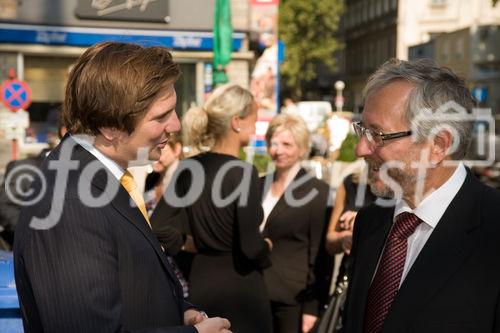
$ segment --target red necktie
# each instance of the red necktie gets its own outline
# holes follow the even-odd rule
[[[398,215],[389,235],[376,273],[368,292],[367,302],[365,315],[364,328],[364,333],[376,333],[381,332],[383,324],[393,301],[398,291],[405,263],[407,250],[407,238],[413,234],[418,225],[422,222],[415,214],[404,212]]]

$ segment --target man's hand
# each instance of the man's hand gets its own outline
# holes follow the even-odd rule
[[[233,333],[229,330],[230,326],[230,323],[228,319],[218,317],[214,317],[212,318],[204,319],[203,321],[195,325],[194,325],[198,332],[199,333]]]
[[[203,321],[208,318],[207,315],[203,312],[198,311],[193,309],[190,309],[184,312],[184,324],[193,326]]]
[[[313,315],[307,314],[304,313],[302,316],[302,333],[307,333],[311,331],[311,330],[314,326],[318,318],[318,317]]]

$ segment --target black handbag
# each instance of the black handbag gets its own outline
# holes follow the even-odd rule
[[[342,328],[342,318],[341,314],[345,303],[347,291],[348,283],[348,279],[347,275],[344,275],[337,284],[333,293],[330,297],[329,301],[320,317],[311,331],[311,333],[335,333],[339,332]]]

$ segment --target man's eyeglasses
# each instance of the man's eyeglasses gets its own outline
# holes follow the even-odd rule
[[[412,133],[412,131],[406,131],[387,134],[369,129],[362,126],[361,122],[357,122],[352,124],[355,132],[360,140],[365,135],[369,143],[375,147],[379,147],[383,145],[385,141],[410,136]]]

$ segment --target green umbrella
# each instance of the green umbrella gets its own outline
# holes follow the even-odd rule
[[[231,13],[230,0],[216,0],[215,4],[214,23],[214,45],[213,50],[214,54],[213,67],[214,65],[213,81],[214,85],[226,83],[228,82],[228,77],[225,71],[225,66],[231,61],[232,45],[232,32]]]

